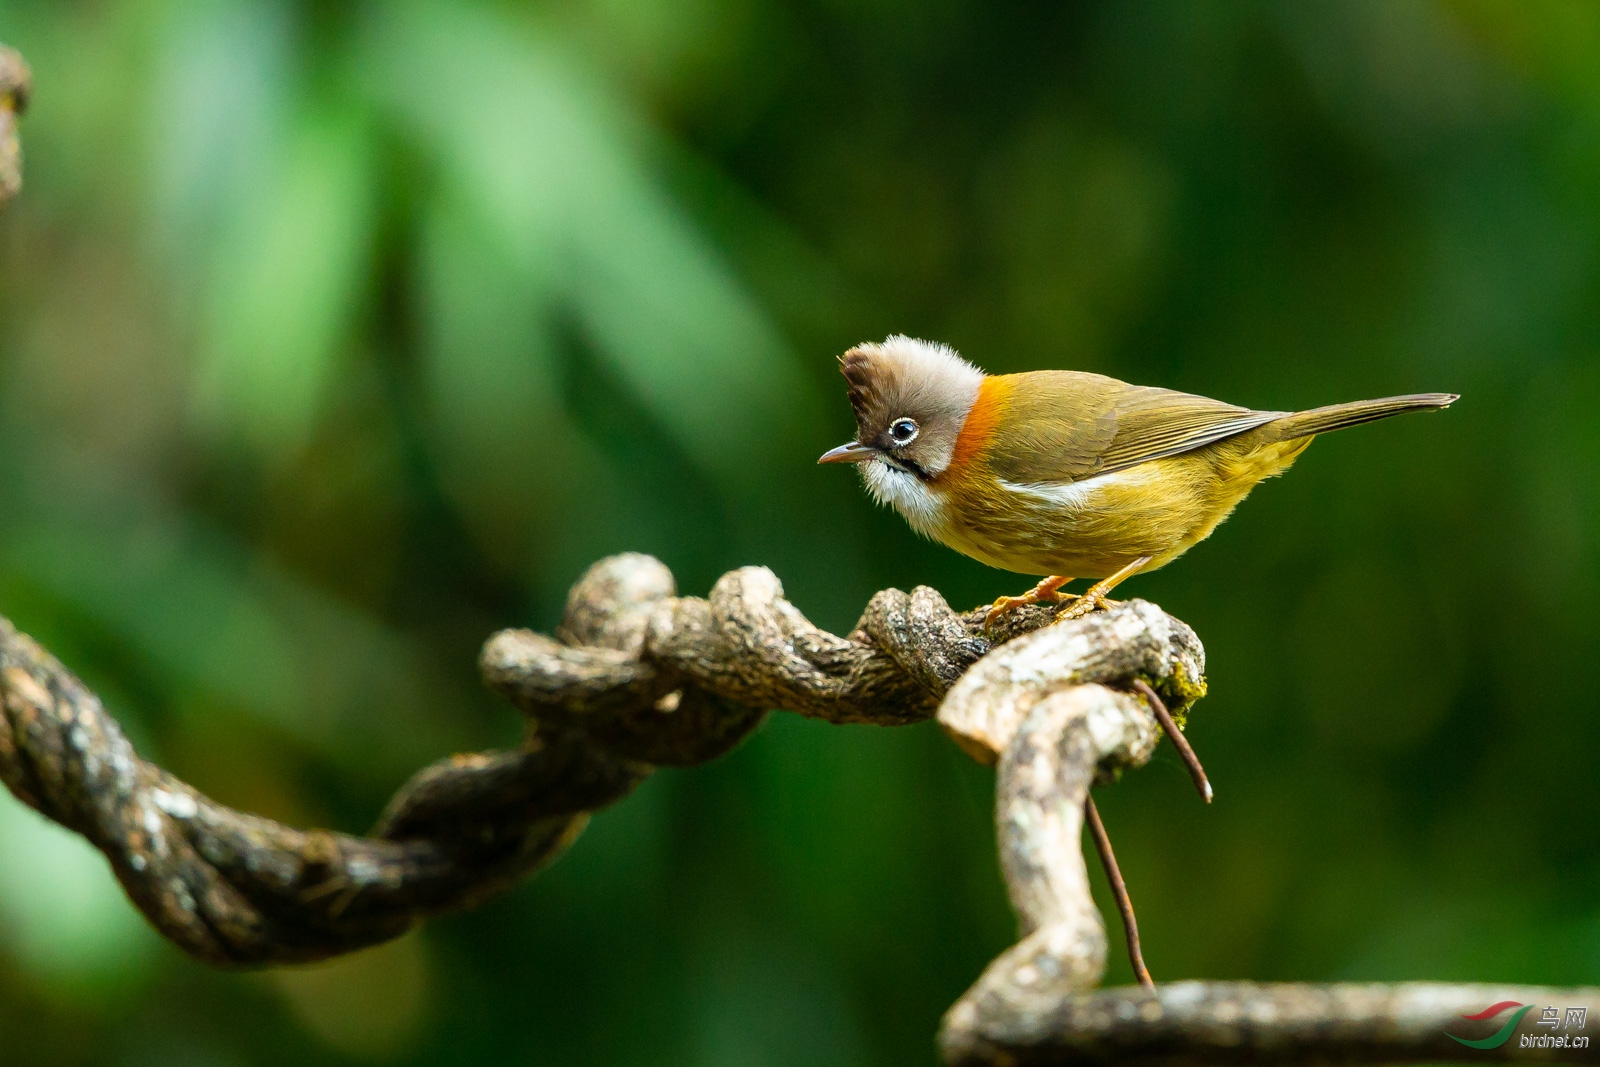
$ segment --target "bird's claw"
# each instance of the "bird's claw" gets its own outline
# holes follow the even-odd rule
[[[1119,602],[1109,599],[1108,594],[1124,580],[1151,562],[1152,557],[1146,555],[1137,558],[1116,572],[1090,586],[1066,611],[1059,613],[1053,622],[1062,622],[1082,618],[1096,611],[1108,610]]]
[[[1070,606],[1058,613],[1052,623],[1058,623],[1082,618],[1096,611],[1105,611],[1119,603],[1103,595],[1085,594],[1076,596]]]
[[[1021,596],[1002,596],[997,598],[985,616],[984,625],[985,630],[991,630],[994,623],[1006,613],[1016,608],[1036,602],[1036,598],[1026,595]]]
[[[985,617],[984,624],[985,632],[992,632],[994,624],[1005,615],[1016,608],[1034,604],[1052,604],[1074,599],[1076,594],[1055,593],[1043,595],[1031,592],[1020,596],[1004,596],[997,598]]]
[[[1015,608],[1037,603],[1057,603],[1073,598],[1074,594],[1069,594],[1059,591],[1061,586],[1072,580],[1068,577],[1052,576],[1042,580],[1032,589],[1020,596],[1002,596],[996,599],[985,617],[984,627],[987,632],[998,619]]]

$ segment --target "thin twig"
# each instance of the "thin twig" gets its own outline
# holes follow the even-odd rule
[[[1150,685],[1141,679],[1134,679],[1132,685],[1149,703],[1152,711],[1173,743],[1187,767],[1190,775],[1203,800],[1209,804],[1213,798],[1213,789],[1197,756],[1156,692]]]
[[[1140,985],[1154,989],[1154,982],[1143,960],[1136,919],[1132,903],[1115,858],[1111,843],[1093,800],[1090,796],[1085,803],[1086,818],[1100,859],[1103,865],[1124,924],[1130,962]]]

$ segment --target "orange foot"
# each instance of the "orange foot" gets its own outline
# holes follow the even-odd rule
[[[1006,613],[1020,606],[1037,603],[1055,603],[1070,595],[1061,593],[1060,588],[1074,580],[1070,577],[1062,576],[1050,576],[1043,579],[1031,590],[1020,596],[1002,596],[996,600],[986,616],[984,625],[987,630]]]
[[[1118,602],[1110,600],[1107,594],[1124,580],[1136,573],[1152,560],[1152,556],[1141,556],[1108,577],[1096,583],[1079,596],[1071,606],[1056,616],[1055,623],[1081,618],[1097,610],[1107,610]]]

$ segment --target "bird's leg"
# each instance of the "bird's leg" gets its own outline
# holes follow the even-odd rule
[[[991,627],[994,622],[1006,613],[1017,607],[1030,604],[1044,602],[1055,603],[1061,598],[1060,588],[1071,582],[1074,578],[1063,576],[1048,576],[1039,581],[1031,590],[1020,596],[1002,596],[996,599],[985,619],[985,629]]]
[[[1148,555],[1139,557],[1113,574],[1094,584],[1080,596],[1076,600],[1069,608],[1058,615],[1056,621],[1064,621],[1080,618],[1098,610],[1107,610],[1112,603],[1107,596],[1116,586],[1151,562],[1153,557]]]

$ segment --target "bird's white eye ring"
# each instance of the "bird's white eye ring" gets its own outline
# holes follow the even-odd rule
[[[909,418],[902,418],[897,420],[890,426],[889,431],[890,438],[898,445],[905,445],[914,440],[919,431],[918,423]]]

